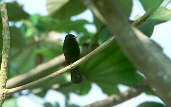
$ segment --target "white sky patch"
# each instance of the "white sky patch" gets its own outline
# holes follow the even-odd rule
[[[130,17],[131,20],[134,20],[137,16],[141,16],[145,14],[145,12],[140,2],[137,1],[139,0],[133,0],[133,6],[132,11]]]
[[[14,0],[1,0],[7,2],[12,2],[16,0]]]
[[[106,95],[105,95],[99,87],[94,83],[93,82],[92,87],[88,94],[84,96],[80,96],[73,93],[70,94],[70,99],[71,97],[70,103],[73,104],[78,104],[82,106],[92,103],[96,101],[102,100],[108,96]]]
[[[32,94],[29,95],[25,96],[23,96],[19,97],[18,100],[18,106],[21,107],[44,107],[43,104],[45,101],[44,99]]]
[[[78,15],[74,16],[71,17],[72,22],[73,21],[77,20],[82,19],[86,20],[90,22],[93,22],[93,16],[92,12],[88,9],[85,10],[85,11]]]
[[[34,14],[47,15],[46,2],[46,0],[17,0],[20,4],[24,6],[24,10],[28,12],[30,14]]]
[[[121,84],[119,84],[118,87],[120,91],[120,92],[124,92],[124,91],[128,90],[129,87],[125,85]]]
[[[152,37],[153,40],[160,44],[163,49],[164,49],[164,53],[171,58],[171,44],[170,46],[171,42],[170,44],[171,38],[171,29],[170,31],[171,25],[171,21],[169,21],[164,23],[163,23],[155,26]]]
[[[147,95],[143,93],[142,94],[129,100],[122,103],[118,105],[114,106],[115,107],[136,107],[141,103],[145,102],[146,101],[151,101],[158,102],[163,104],[163,103],[158,97],[150,95]]]
[[[96,26],[92,24],[85,24],[85,26],[84,26],[88,31],[92,33],[96,33],[97,29],[96,31]]]
[[[59,92],[58,92],[54,90],[49,90],[46,95],[45,98],[45,100],[53,104],[56,104],[56,101],[59,105],[60,103],[60,107],[64,107],[65,103],[65,96]]]

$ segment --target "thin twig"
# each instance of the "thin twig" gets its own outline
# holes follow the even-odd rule
[[[12,78],[7,81],[7,88],[12,88],[20,85],[21,83],[21,85],[27,82],[28,81],[30,81],[34,78],[38,77],[38,76],[43,74],[47,72],[46,71],[55,67],[57,68],[64,64],[65,63],[65,59],[63,54],[61,55],[60,55],[52,59],[47,62],[40,64],[33,68],[29,71]]]
[[[3,42],[2,57],[1,67],[0,74],[0,105],[1,107],[4,101],[6,96],[6,92],[4,92],[6,87],[7,76],[8,68],[8,62],[10,47],[10,35],[8,23],[8,17],[6,8],[6,4],[4,3],[2,3],[0,4],[1,14],[3,26],[3,30],[2,34]]]
[[[69,70],[73,69],[83,63],[87,61],[94,56],[110,45],[114,42],[114,37],[112,37],[112,38],[103,43],[103,44],[91,52],[87,55],[78,60],[72,64],[67,66],[66,67],[51,74],[38,80],[32,82],[25,85],[20,86],[15,88],[12,88],[7,90],[7,94],[11,94],[22,90],[30,88],[39,84],[43,82],[47,81],[56,77],[56,76],[68,71],[71,71]]]

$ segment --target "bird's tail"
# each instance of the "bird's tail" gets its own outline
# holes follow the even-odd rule
[[[82,82],[82,77],[81,72],[79,67],[77,67],[71,70],[71,79],[72,83],[78,83]]]

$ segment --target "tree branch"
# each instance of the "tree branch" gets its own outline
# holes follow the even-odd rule
[[[148,38],[135,28],[133,30],[132,28],[127,21],[128,20],[120,11],[116,5],[114,0],[81,0],[84,2],[91,2],[91,4],[94,4],[95,8],[98,10],[98,14],[103,17],[103,18],[102,23],[103,21],[107,26],[111,32],[113,34],[117,35],[116,39],[119,45],[123,51],[133,63],[136,67],[138,69],[143,73],[144,73],[147,78],[149,85],[154,88],[156,92],[162,99],[166,104],[169,107],[171,106],[171,79],[170,81],[171,76],[170,69],[171,71],[171,66],[169,58],[168,58],[158,49],[156,45],[151,42]],[[92,5],[88,5],[91,6],[93,6]],[[98,18],[101,19],[102,19],[102,18]]]
[[[38,78],[40,75],[48,73],[46,72],[50,70],[52,70],[50,69],[61,67],[63,64],[64,66],[65,60],[65,58],[63,54],[60,55],[52,59],[47,62],[40,64],[33,68],[29,71],[19,75],[12,78],[7,81],[7,88],[13,88],[17,86],[25,84],[29,82],[33,81],[34,78]],[[84,55],[90,51],[86,48],[85,49],[83,45],[81,48],[81,55]]]
[[[22,85],[27,83],[33,81],[33,78],[39,78],[40,75],[48,73],[46,72],[50,70],[52,70],[50,69],[61,67],[63,64],[64,66],[65,60],[65,58],[63,54],[60,55],[50,60],[49,61],[38,65],[27,72],[24,73],[16,76],[12,78],[7,81],[7,88],[14,88],[14,87]],[[90,50],[93,50],[86,47],[88,46],[82,46],[80,47],[81,51],[81,55],[84,55],[90,52]],[[47,37],[46,40],[44,37],[39,39],[41,40],[45,39],[46,41]],[[95,35],[99,33],[98,31]],[[50,34],[51,33],[47,34],[50,35]],[[54,41],[54,38],[53,39]]]
[[[105,48],[112,44],[114,41],[114,37],[113,37],[107,41],[97,48],[91,52],[87,55],[78,60],[72,64],[67,66],[66,67],[51,74],[38,80],[32,82],[25,85],[20,86],[15,88],[7,89],[7,94],[11,94],[22,90],[30,88],[39,84],[43,82],[47,81],[56,77],[56,76],[68,71],[71,71],[69,70],[73,69],[83,63],[87,61],[94,56],[100,52]]]
[[[10,35],[8,23],[8,17],[5,3],[1,3],[0,5],[1,13],[3,28],[2,36],[3,40],[2,58],[1,66],[0,75],[0,105],[1,107],[5,99],[6,95],[6,90],[5,92],[7,78],[8,66],[8,62],[10,47]]]
[[[25,81],[29,81],[38,76],[39,75],[43,74],[45,70],[46,71],[50,69],[55,67],[59,67],[64,64],[65,60],[64,55],[63,57],[63,53],[62,55],[56,57],[47,62],[41,64],[37,66],[29,71],[12,78],[7,81],[7,88],[11,88],[19,85],[25,83]]]
[[[113,106],[121,103],[137,96],[143,92],[148,90],[150,89],[146,83],[142,83],[137,85],[136,86],[128,89],[128,90],[121,93],[115,94],[112,95],[103,100],[95,102],[91,104],[89,104],[83,107],[111,107]]]

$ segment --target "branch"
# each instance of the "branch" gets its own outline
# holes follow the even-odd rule
[[[47,62],[40,64],[33,68],[29,71],[24,73],[25,74],[21,74],[12,78],[7,81],[7,88],[11,88],[21,85],[25,84],[29,82],[33,81],[33,78],[38,78],[40,75],[48,73],[47,72],[47,71],[52,69],[55,68],[61,67],[62,64],[63,66],[65,62],[65,58],[63,54],[60,55],[52,59]],[[87,48],[87,47],[82,46],[81,49],[81,55],[84,55],[90,51]]]
[[[62,67],[60,66],[64,65],[65,61],[65,58],[63,54],[60,55],[50,60],[49,61],[38,65],[27,72],[26,72],[23,74],[21,74],[12,78],[7,81],[7,88],[13,88],[17,86],[25,84],[29,82],[33,81],[33,78],[38,78],[40,75],[48,73],[47,72],[47,71],[52,69],[55,68]],[[81,51],[81,55],[84,55],[88,53],[88,51],[89,53],[91,49],[87,48],[87,46],[82,46],[80,47]],[[45,39],[44,37],[42,38],[39,39],[41,40]],[[51,41],[49,36],[49,40],[46,40],[50,42]],[[47,35],[50,36],[50,33]],[[53,39],[54,41],[54,38],[50,38]],[[97,34],[99,33],[98,31]],[[59,43],[59,40],[58,41]]]
[[[127,21],[128,20],[120,11],[116,5],[114,0],[82,0],[82,2],[88,2],[94,5],[98,12],[103,18],[98,18],[104,20],[100,20],[106,25],[113,35],[117,35],[116,38],[117,42],[123,51],[128,57],[136,67],[138,69],[145,75],[147,79],[150,86],[155,89],[157,94],[162,98],[168,107],[170,107],[171,105],[171,79],[170,81],[171,76],[170,69],[171,71],[171,66],[169,58],[166,57],[157,47],[157,46],[150,41],[149,38],[144,35],[139,31],[135,28],[132,28]],[[93,5],[89,5],[87,6],[92,6]]]
[[[67,66],[66,67],[51,74],[38,80],[32,82],[25,85],[20,86],[15,88],[7,89],[7,94],[11,94],[22,90],[30,88],[39,84],[47,81],[56,77],[56,76],[68,71],[71,71],[69,70],[73,69],[83,63],[87,61],[94,56],[110,45],[114,42],[114,37],[113,37],[107,41],[97,48],[91,52],[87,55],[78,60],[72,64]]]
[[[33,80],[32,79],[37,77],[37,76],[42,74],[46,72],[44,71],[46,71],[55,67],[57,68],[64,64],[65,63],[65,59],[63,54],[61,55],[56,57],[52,59],[47,62],[41,64],[37,66],[29,71],[12,78],[7,81],[7,88],[11,88],[17,86],[26,82],[27,81]]]
[[[132,25],[136,27],[140,25],[147,20],[150,16],[152,12],[151,11],[146,13],[145,14],[133,22]]]
[[[128,89],[128,90],[121,93],[115,94],[112,95],[103,100],[95,102],[91,104],[89,104],[83,107],[111,107],[113,106],[121,103],[137,96],[143,92],[148,90],[150,89],[147,84],[143,83],[142,83],[140,84],[139,84],[134,87]]]
[[[8,23],[8,17],[5,3],[1,3],[0,5],[1,13],[3,28],[2,36],[3,40],[3,43],[2,56],[1,68],[0,73],[0,105],[1,107],[4,101],[6,96],[6,92],[5,91],[7,78],[8,66],[8,62],[10,47],[10,35]]]

